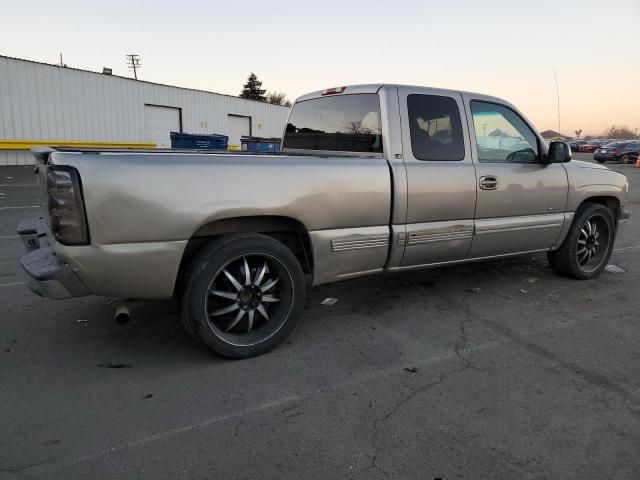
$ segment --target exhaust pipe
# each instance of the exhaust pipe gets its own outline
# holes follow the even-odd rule
[[[131,317],[130,310],[125,301],[118,305],[114,310],[114,317],[116,322],[121,325],[125,325],[130,321]]]
[[[131,313],[130,309],[134,309],[139,306],[144,304],[144,301],[130,298],[119,302],[114,309],[114,318],[117,323],[121,325],[127,324],[131,319]],[[109,303],[117,302],[116,300]]]

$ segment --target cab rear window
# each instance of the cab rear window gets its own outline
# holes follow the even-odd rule
[[[319,98],[296,103],[290,116],[286,129],[283,145],[285,149],[296,149],[328,151],[382,153],[382,143],[379,98],[377,94],[353,94]]]

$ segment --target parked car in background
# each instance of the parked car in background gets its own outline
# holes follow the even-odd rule
[[[596,149],[601,148],[599,147],[605,143],[606,142],[598,141],[589,141],[589,142],[579,147],[578,151],[584,153],[594,153]]]
[[[621,152],[630,142],[614,142],[612,143],[607,143],[601,146],[594,151],[593,159],[601,163],[608,161],[618,161],[621,157]],[[628,160],[628,154],[625,159]]]
[[[584,140],[574,140],[569,142],[570,147],[572,152],[578,152],[580,147],[580,146],[584,145],[588,143],[588,141]]]
[[[627,143],[618,153],[619,159],[622,163],[631,163],[636,161],[638,156],[640,152],[640,140],[635,140]]]

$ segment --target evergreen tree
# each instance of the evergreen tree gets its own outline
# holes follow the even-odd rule
[[[241,93],[239,96],[242,98],[253,100],[261,101],[263,102],[267,100],[265,95],[266,89],[262,89],[262,82],[258,80],[257,76],[252,71],[246,82]]]

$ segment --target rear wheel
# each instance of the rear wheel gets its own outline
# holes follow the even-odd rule
[[[555,273],[567,277],[584,280],[594,278],[604,269],[612,253],[615,236],[615,222],[612,212],[605,206],[593,203],[585,203],[577,212],[566,238],[560,248],[556,251],[548,253],[548,258],[551,266]]]
[[[284,340],[293,329],[304,307],[305,285],[303,272],[293,253],[284,245],[273,238],[258,234],[245,234],[224,237],[209,244],[192,262],[183,299],[183,322],[188,332],[220,355],[235,358],[246,358],[256,356],[271,350]]]
[[[621,163],[626,164],[631,163],[630,155],[626,154],[621,157]]]

